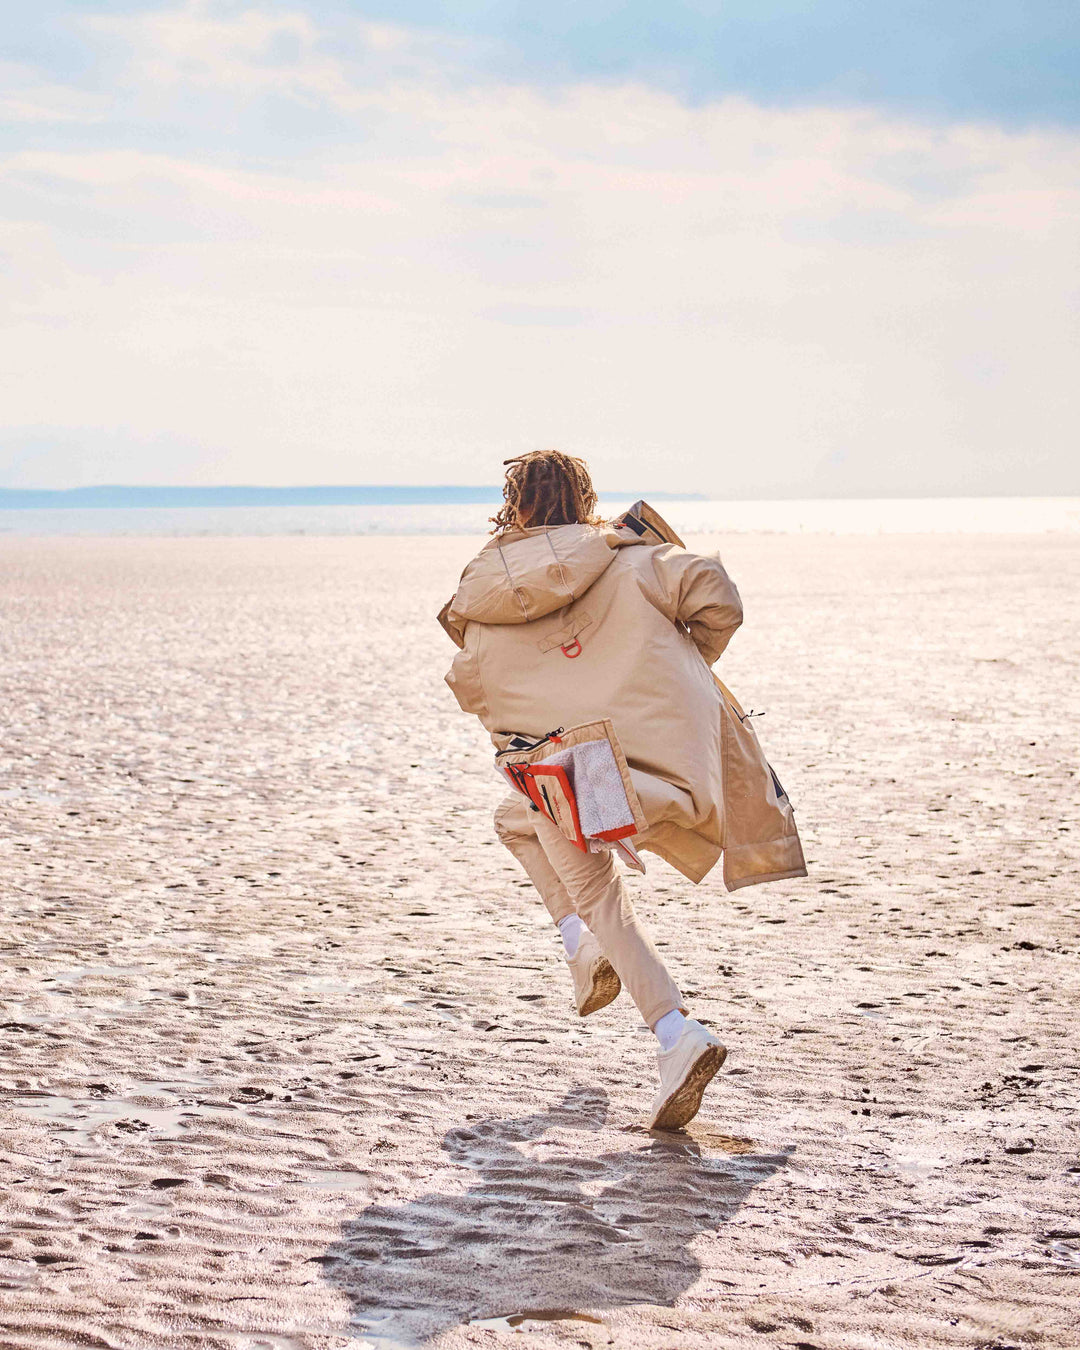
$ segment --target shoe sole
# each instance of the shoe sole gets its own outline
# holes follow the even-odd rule
[[[650,1129],[673,1130],[681,1128],[691,1121],[699,1111],[704,1091],[726,1059],[727,1051],[723,1045],[714,1045],[706,1048],[693,1064],[683,1082],[662,1105],[654,1117]]]
[[[602,958],[594,968],[590,990],[584,1002],[578,1010],[580,1016],[585,1017],[613,1002],[621,991],[621,981],[614,969],[606,958]]]

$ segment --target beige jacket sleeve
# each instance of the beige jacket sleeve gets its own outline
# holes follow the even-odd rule
[[[445,681],[453,693],[463,712],[475,714],[483,720],[488,714],[488,704],[480,677],[479,664],[474,644],[465,644],[455,657],[450,670],[445,677]]]
[[[743,607],[737,588],[728,575],[719,558],[696,555],[674,545],[662,545],[652,549],[653,574],[657,584],[657,596],[652,600],[673,622],[684,624],[705,660],[711,666],[723,652],[743,619]]]

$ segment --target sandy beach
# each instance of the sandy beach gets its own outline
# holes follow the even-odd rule
[[[1080,739],[1080,535],[845,537],[763,534],[689,541],[721,552],[746,601],[746,621],[718,669],[747,708],[798,813],[810,878],[726,894],[718,877],[696,888],[656,859],[629,885],[697,1015],[718,1030],[731,1055],[686,1134],[649,1134],[642,1126],[654,1086],[654,1042],[625,997],[585,1022],[573,1016],[559,945],[539,900],[490,827],[500,789],[484,734],[441,683],[453,650],[433,618],[479,541],[468,538],[0,539],[2,954],[0,1345],[165,1350],[361,1350],[365,1347],[613,1346],[657,1350],[762,1346],[801,1350],[1074,1349],[1080,1342],[1080,1216],[1077,746]]]

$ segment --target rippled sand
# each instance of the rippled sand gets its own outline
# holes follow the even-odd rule
[[[737,536],[723,549],[748,611],[721,669],[745,705],[768,712],[758,728],[800,815],[811,878],[725,896],[718,880],[695,889],[656,860],[633,889],[697,1014],[720,1030],[732,1053],[688,1134],[650,1136],[641,1126],[653,1089],[652,1043],[625,999],[583,1023],[569,1013],[569,983],[541,905],[489,827],[498,789],[480,727],[461,716],[440,679],[452,652],[432,617],[475,544],[468,539],[0,539],[3,958],[1,1341],[2,1346],[209,1347],[601,1346],[650,1347],[1075,1347],[1080,1249],[1076,1010],[1080,994],[1077,788],[1080,538]]]

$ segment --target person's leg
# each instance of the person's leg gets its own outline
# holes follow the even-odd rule
[[[575,847],[552,822],[538,813],[534,813],[536,838],[570,902],[597,940],[651,1029],[666,1014],[682,1007],[681,995],[650,939],[640,925],[610,852],[586,853]]]
[[[660,1082],[648,1120],[652,1129],[681,1129],[698,1113],[705,1089],[725,1061],[726,1049],[706,1026],[683,1015],[680,994],[650,940],[640,926],[610,853],[584,853],[568,841],[555,824],[539,816],[535,830],[549,861],[581,915],[599,940],[604,952],[659,1041],[658,1064]]]
[[[574,988],[574,1000],[579,1014],[584,1017],[607,1005],[617,997],[621,987],[619,979],[596,939],[579,917],[572,899],[553,868],[536,835],[535,822],[541,818],[538,812],[532,811],[524,797],[515,792],[502,801],[495,814],[495,827],[500,840],[514,855],[528,874],[562,936],[565,957],[569,966]]]
[[[535,825],[540,813],[531,810],[526,798],[518,792],[512,792],[499,804],[494,817],[495,830],[500,840],[523,867],[541,898],[555,924],[576,913],[575,905],[547,857],[537,837]]]

